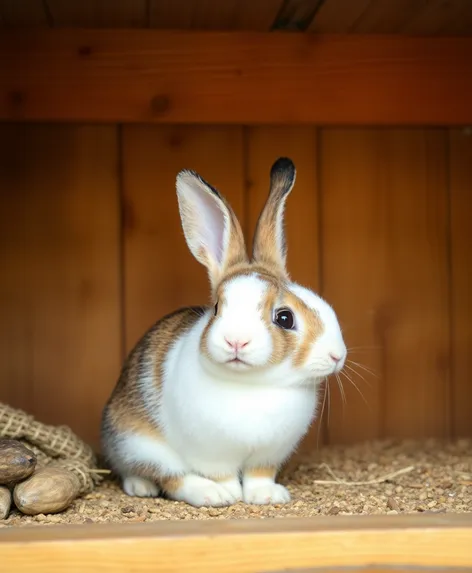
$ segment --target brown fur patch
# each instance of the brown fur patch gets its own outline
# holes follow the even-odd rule
[[[277,469],[273,466],[257,466],[259,467],[250,468],[245,471],[244,474],[245,477],[256,478],[265,478],[274,479],[277,473]]]
[[[204,355],[210,360],[210,356],[208,348],[208,335],[211,328],[217,316],[215,316],[214,309],[209,320],[204,329],[200,341],[200,352]],[[220,315],[222,307],[226,304],[223,287],[222,289],[220,285],[217,289],[216,294],[214,298],[214,304],[218,303],[218,313]]]
[[[161,489],[166,493],[170,495],[174,494],[177,490],[181,488],[183,484],[183,476],[167,476],[165,477],[159,477],[158,483]]]
[[[200,307],[192,307],[179,310],[162,318],[141,338],[129,355],[124,363],[120,377],[104,410],[103,425],[105,435],[112,438],[124,432],[132,432],[159,440],[163,439],[161,431],[149,414],[149,405],[143,401],[140,378],[148,374],[149,369],[152,369],[154,376],[155,398],[157,403],[159,399],[163,373],[163,363],[173,343],[193,326],[200,317],[204,309]]]
[[[297,342],[297,335],[293,332],[284,330],[278,327],[273,324],[273,312],[277,302],[283,297],[285,290],[282,286],[277,287],[269,285],[267,294],[263,302],[262,312],[264,321],[272,336],[273,349],[270,359],[270,364],[279,364],[289,356],[295,350]]]
[[[276,230],[276,226],[273,222],[277,213],[277,206],[273,201],[269,201],[260,217],[256,231],[256,236],[253,254],[254,260],[261,264],[270,268],[274,272],[279,272],[277,273],[285,277],[285,256],[277,249]]]
[[[258,263],[245,263],[233,266],[230,270],[226,272],[218,286],[221,286],[239,276],[249,276],[256,274],[268,282],[280,288],[285,282],[285,279],[278,273],[277,269],[274,269],[269,265]]]
[[[287,305],[293,309],[294,309],[295,313],[303,316],[305,323],[305,329],[301,339],[294,353],[293,359],[293,363],[296,368],[302,366],[308,357],[310,348],[315,341],[323,332],[323,325],[317,314],[311,309],[300,299],[289,291],[286,296]]]

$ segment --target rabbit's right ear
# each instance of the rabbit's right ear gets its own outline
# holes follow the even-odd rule
[[[177,175],[176,185],[179,209],[183,229],[187,244],[194,257],[208,269],[209,276],[213,291],[229,267],[236,264],[248,262],[243,234],[239,223],[233,211],[220,194],[194,171],[184,170]]]
[[[253,258],[256,263],[267,265],[283,277],[288,278],[286,266],[286,244],[284,228],[284,214],[285,202],[295,183],[296,171],[294,164],[289,158],[281,157],[272,166],[270,173],[270,192],[257,224],[253,244]]]

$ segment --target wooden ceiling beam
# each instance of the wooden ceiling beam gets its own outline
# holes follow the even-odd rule
[[[173,32],[149,30],[59,30],[5,31],[0,38],[0,120],[17,121],[120,122],[262,124],[381,125],[459,125],[472,124],[472,38],[444,38],[359,35],[324,36],[291,33],[195,32]]]

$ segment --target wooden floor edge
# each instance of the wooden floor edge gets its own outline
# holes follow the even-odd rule
[[[239,520],[218,520],[203,522],[165,522],[161,523],[69,526],[35,526],[0,530],[1,573],[50,573],[59,571],[97,573],[104,571],[141,573],[152,572],[177,573],[190,570],[194,573],[332,573],[352,570],[376,573],[386,573],[394,569],[403,573],[419,573],[472,571],[472,514],[403,515],[395,516],[342,516],[305,519]]]
[[[472,508],[470,513],[450,514],[441,514],[437,513],[425,514],[338,516],[333,517],[323,516],[308,518],[277,518],[268,520],[256,519],[248,520],[236,519],[232,520],[182,521],[158,521],[150,523],[118,523],[100,524],[6,527],[0,530],[0,548],[3,543],[34,541],[101,539],[108,539],[172,537],[217,536],[256,534],[310,533],[314,535],[318,533],[359,531],[418,530],[447,530],[460,528],[472,530]]]

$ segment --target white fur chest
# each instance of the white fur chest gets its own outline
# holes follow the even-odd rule
[[[201,471],[233,471],[252,459],[254,463],[277,463],[283,461],[306,431],[313,416],[316,404],[315,386],[273,387],[268,384],[255,384],[216,379],[203,370],[196,354],[183,359],[188,348],[181,348],[188,345],[179,341],[170,355],[166,364],[161,406],[159,410],[159,421],[168,441],[194,469]]]

